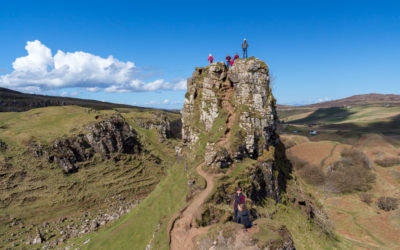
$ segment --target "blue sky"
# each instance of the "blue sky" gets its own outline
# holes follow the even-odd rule
[[[210,52],[219,60],[223,60],[226,54],[239,52],[242,40],[245,36],[249,43],[249,56],[255,56],[267,62],[273,77],[273,90],[279,104],[303,104],[373,92],[400,94],[399,70],[400,66],[400,1],[369,0],[351,1],[330,0],[324,1],[131,1],[82,1],[2,1],[0,12],[0,86],[28,92],[70,96],[143,106],[166,108],[181,108],[184,98],[184,79],[191,76],[194,67],[207,65],[207,57]]]

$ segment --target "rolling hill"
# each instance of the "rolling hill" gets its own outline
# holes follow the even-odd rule
[[[49,96],[23,93],[16,91],[4,88],[0,88],[0,112],[15,112],[26,111],[35,108],[54,106],[59,106],[74,105],[83,107],[92,108],[98,110],[103,110],[117,108],[137,108],[137,107],[128,105],[111,103],[93,100],[88,100],[76,98]],[[142,109],[148,109],[146,108],[139,108]]]

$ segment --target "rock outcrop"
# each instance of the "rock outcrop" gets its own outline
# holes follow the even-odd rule
[[[256,158],[262,153],[263,149],[271,145],[276,145],[279,141],[275,131],[278,122],[275,104],[275,100],[272,94],[269,84],[268,66],[263,62],[255,58],[251,58],[246,60],[237,60],[233,66],[229,69],[221,62],[214,63],[207,67],[203,68],[197,68],[191,77],[187,82],[187,92],[185,102],[182,111],[182,122],[183,124],[182,135],[184,145],[192,148],[198,141],[201,133],[210,133],[214,126],[221,126],[215,122],[226,114],[226,110],[223,109],[221,96],[227,91],[232,90],[233,94],[229,97],[229,101],[238,116],[232,129],[231,142],[231,156],[235,159],[241,159],[245,157]]]
[[[79,168],[78,163],[86,161],[92,158],[95,154],[99,154],[104,159],[110,158],[113,153],[121,153],[130,154],[139,153],[141,150],[141,145],[134,130],[129,125],[120,114],[116,114],[106,119],[89,125],[84,128],[85,132],[73,137],[56,139],[47,150],[43,145],[34,145],[32,148],[32,153],[37,157],[46,157],[50,162],[54,161],[63,169],[65,173],[71,173],[75,171]]]
[[[235,163],[250,158],[242,168],[233,175],[225,175],[219,179],[213,192],[205,205],[200,221],[202,225],[208,225],[227,222],[232,220],[232,212],[226,208],[231,206],[236,187],[240,186],[249,200],[250,209],[253,219],[263,217],[263,206],[267,197],[280,203],[282,194],[286,189],[286,181],[291,178],[291,165],[286,157],[284,145],[280,141],[276,131],[278,120],[276,109],[276,101],[271,91],[268,65],[255,58],[236,60],[234,65],[228,69],[223,62],[217,62],[202,68],[196,68],[191,78],[187,82],[187,91],[184,105],[182,111],[182,130],[183,148],[195,153],[204,152],[204,162],[210,172],[223,172]]]
[[[137,125],[146,129],[156,129],[158,133],[158,138],[160,142],[164,142],[166,140],[170,138],[175,138],[179,139],[183,136],[181,136],[182,124],[181,119],[172,119],[168,118],[165,114],[161,113],[155,113],[153,117],[149,119],[150,118],[135,118],[134,121]]]
[[[212,250],[233,249],[243,249],[254,250],[273,249],[296,250],[292,236],[286,227],[265,219],[261,219],[256,222],[260,230],[265,229],[264,233],[268,232],[268,235],[262,235],[260,238],[260,234],[254,227],[244,232],[242,225],[234,223],[229,223],[213,228],[205,235],[196,238],[194,249],[208,249]]]

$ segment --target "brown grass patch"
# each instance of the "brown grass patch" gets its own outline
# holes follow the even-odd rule
[[[363,193],[359,195],[361,201],[367,204],[368,205],[370,205],[372,203],[373,195],[368,193]]]
[[[365,191],[370,189],[375,179],[375,175],[372,171],[371,164],[369,160],[365,154],[355,149],[344,149],[340,155],[340,159],[335,162],[330,166],[328,168],[326,172],[323,171],[323,166],[311,163],[289,152],[288,157],[298,175],[309,184],[317,186],[324,186],[324,190],[334,193],[345,193],[355,191]]]
[[[372,171],[371,164],[369,160],[365,154],[355,149],[345,149],[341,154],[341,159],[331,166],[327,173],[326,178],[325,189],[331,192],[336,193],[344,193],[354,191],[365,191],[371,189],[371,185],[375,180],[375,175]]]
[[[282,142],[285,146],[286,149],[292,148],[292,147],[302,143],[309,142],[309,140],[308,138],[303,136],[287,135],[282,135],[280,138]]]
[[[324,159],[328,156],[330,155],[331,151],[335,144],[327,141],[323,141],[325,142],[310,142],[304,143],[294,146],[287,151],[288,155],[294,155],[304,160],[306,160],[309,164],[313,165],[317,165],[319,166],[323,160]]]

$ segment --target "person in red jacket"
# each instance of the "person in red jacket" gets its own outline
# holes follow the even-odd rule
[[[230,64],[230,63],[232,59],[229,54],[229,52],[226,57],[226,64],[229,68]]]
[[[214,58],[210,52],[208,59],[208,61],[210,64],[213,63]]]
[[[240,187],[238,187],[235,195],[234,196],[234,205],[233,203],[234,209],[234,221],[238,220],[237,219],[238,211],[238,205],[240,204],[244,204],[245,202],[245,197]]]
[[[229,63],[230,66],[233,66],[234,62],[234,60],[232,58]]]
[[[239,59],[239,56],[237,52],[234,57],[234,60]]]

